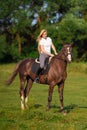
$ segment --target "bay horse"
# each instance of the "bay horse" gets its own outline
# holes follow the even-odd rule
[[[53,91],[55,86],[57,85],[58,87],[59,96],[60,104],[60,111],[64,112],[63,94],[64,86],[65,81],[67,77],[67,63],[72,61],[72,44],[64,44],[63,47],[58,54],[54,56],[51,60],[49,64],[50,64],[50,65],[49,69],[47,73],[40,74],[39,77],[39,83],[42,84],[47,84],[49,86],[48,97],[48,102],[46,110],[49,110],[51,105]],[[18,73],[19,73],[20,85],[20,91],[21,105],[21,109],[24,110],[27,106],[28,101],[28,97],[30,90],[31,89],[33,84],[36,77],[36,74],[32,72],[32,68],[31,70],[33,64],[35,63],[35,59],[33,58],[27,58],[29,59],[25,59],[21,61],[19,61],[14,70],[12,74],[8,80],[6,82],[7,85],[10,85],[13,81]]]

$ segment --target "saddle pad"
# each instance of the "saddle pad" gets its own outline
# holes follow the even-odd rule
[[[37,74],[38,71],[40,67],[40,62],[38,60],[34,60],[36,61],[34,62],[31,69],[33,73]],[[50,66],[50,64],[48,64],[49,60],[49,59],[48,57],[45,61],[45,65],[43,70],[42,70],[41,74],[47,74],[49,70]]]
[[[34,74],[35,72],[35,75],[40,67],[40,63],[38,63],[34,62],[31,69]]]

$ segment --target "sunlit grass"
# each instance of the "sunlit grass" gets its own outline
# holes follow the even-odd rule
[[[19,87],[19,80],[18,75],[16,78],[14,82],[9,87],[5,86],[4,81],[4,80],[8,78],[12,72],[16,64],[0,65],[0,130],[87,130],[87,82],[87,64],[85,63],[72,63],[70,64],[69,64],[67,69],[68,73],[67,78],[65,83],[64,94],[64,100],[65,108],[68,112],[66,116],[59,112],[59,107],[60,105],[59,100],[59,96],[57,91],[57,87],[56,85],[54,90],[53,97],[53,98],[50,111],[48,113],[46,110],[48,91],[48,86],[46,85],[42,85],[36,84],[34,83],[30,93],[28,105],[29,105],[29,109],[25,110],[26,111],[21,111],[20,106]]]

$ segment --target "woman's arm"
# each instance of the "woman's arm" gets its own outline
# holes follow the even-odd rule
[[[57,54],[57,52],[55,47],[53,43],[52,44],[52,48],[55,54],[56,56]]]

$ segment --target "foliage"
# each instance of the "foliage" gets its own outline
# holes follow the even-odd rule
[[[3,38],[3,45],[0,45],[1,49],[0,56],[0,60],[6,57],[7,53],[3,53],[6,44],[7,49],[8,48],[14,48],[13,50],[8,57],[11,55],[13,61],[19,60],[19,57],[24,58],[27,56],[31,56],[36,57],[38,56],[36,39],[41,29],[46,28],[48,31],[49,36],[52,37],[54,43],[58,51],[61,49],[62,43],[69,43],[73,42],[75,47],[78,49],[74,49],[76,53],[73,55],[78,55],[73,59],[78,60],[79,58],[79,60],[83,59],[85,62],[87,59],[86,47],[87,37],[87,1],[85,0],[84,1],[80,0],[53,0],[55,1],[49,0],[23,0],[25,1],[17,0],[12,0],[14,1],[8,0],[9,1],[4,0],[4,2],[1,0],[0,3],[0,34],[1,42]],[[18,51],[18,52],[15,51],[19,50]],[[79,46],[78,44],[79,41]],[[33,48],[31,47],[34,46]]]
[[[3,35],[1,35],[0,38],[0,59],[3,59],[5,50],[6,48],[5,40],[5,36]]]

